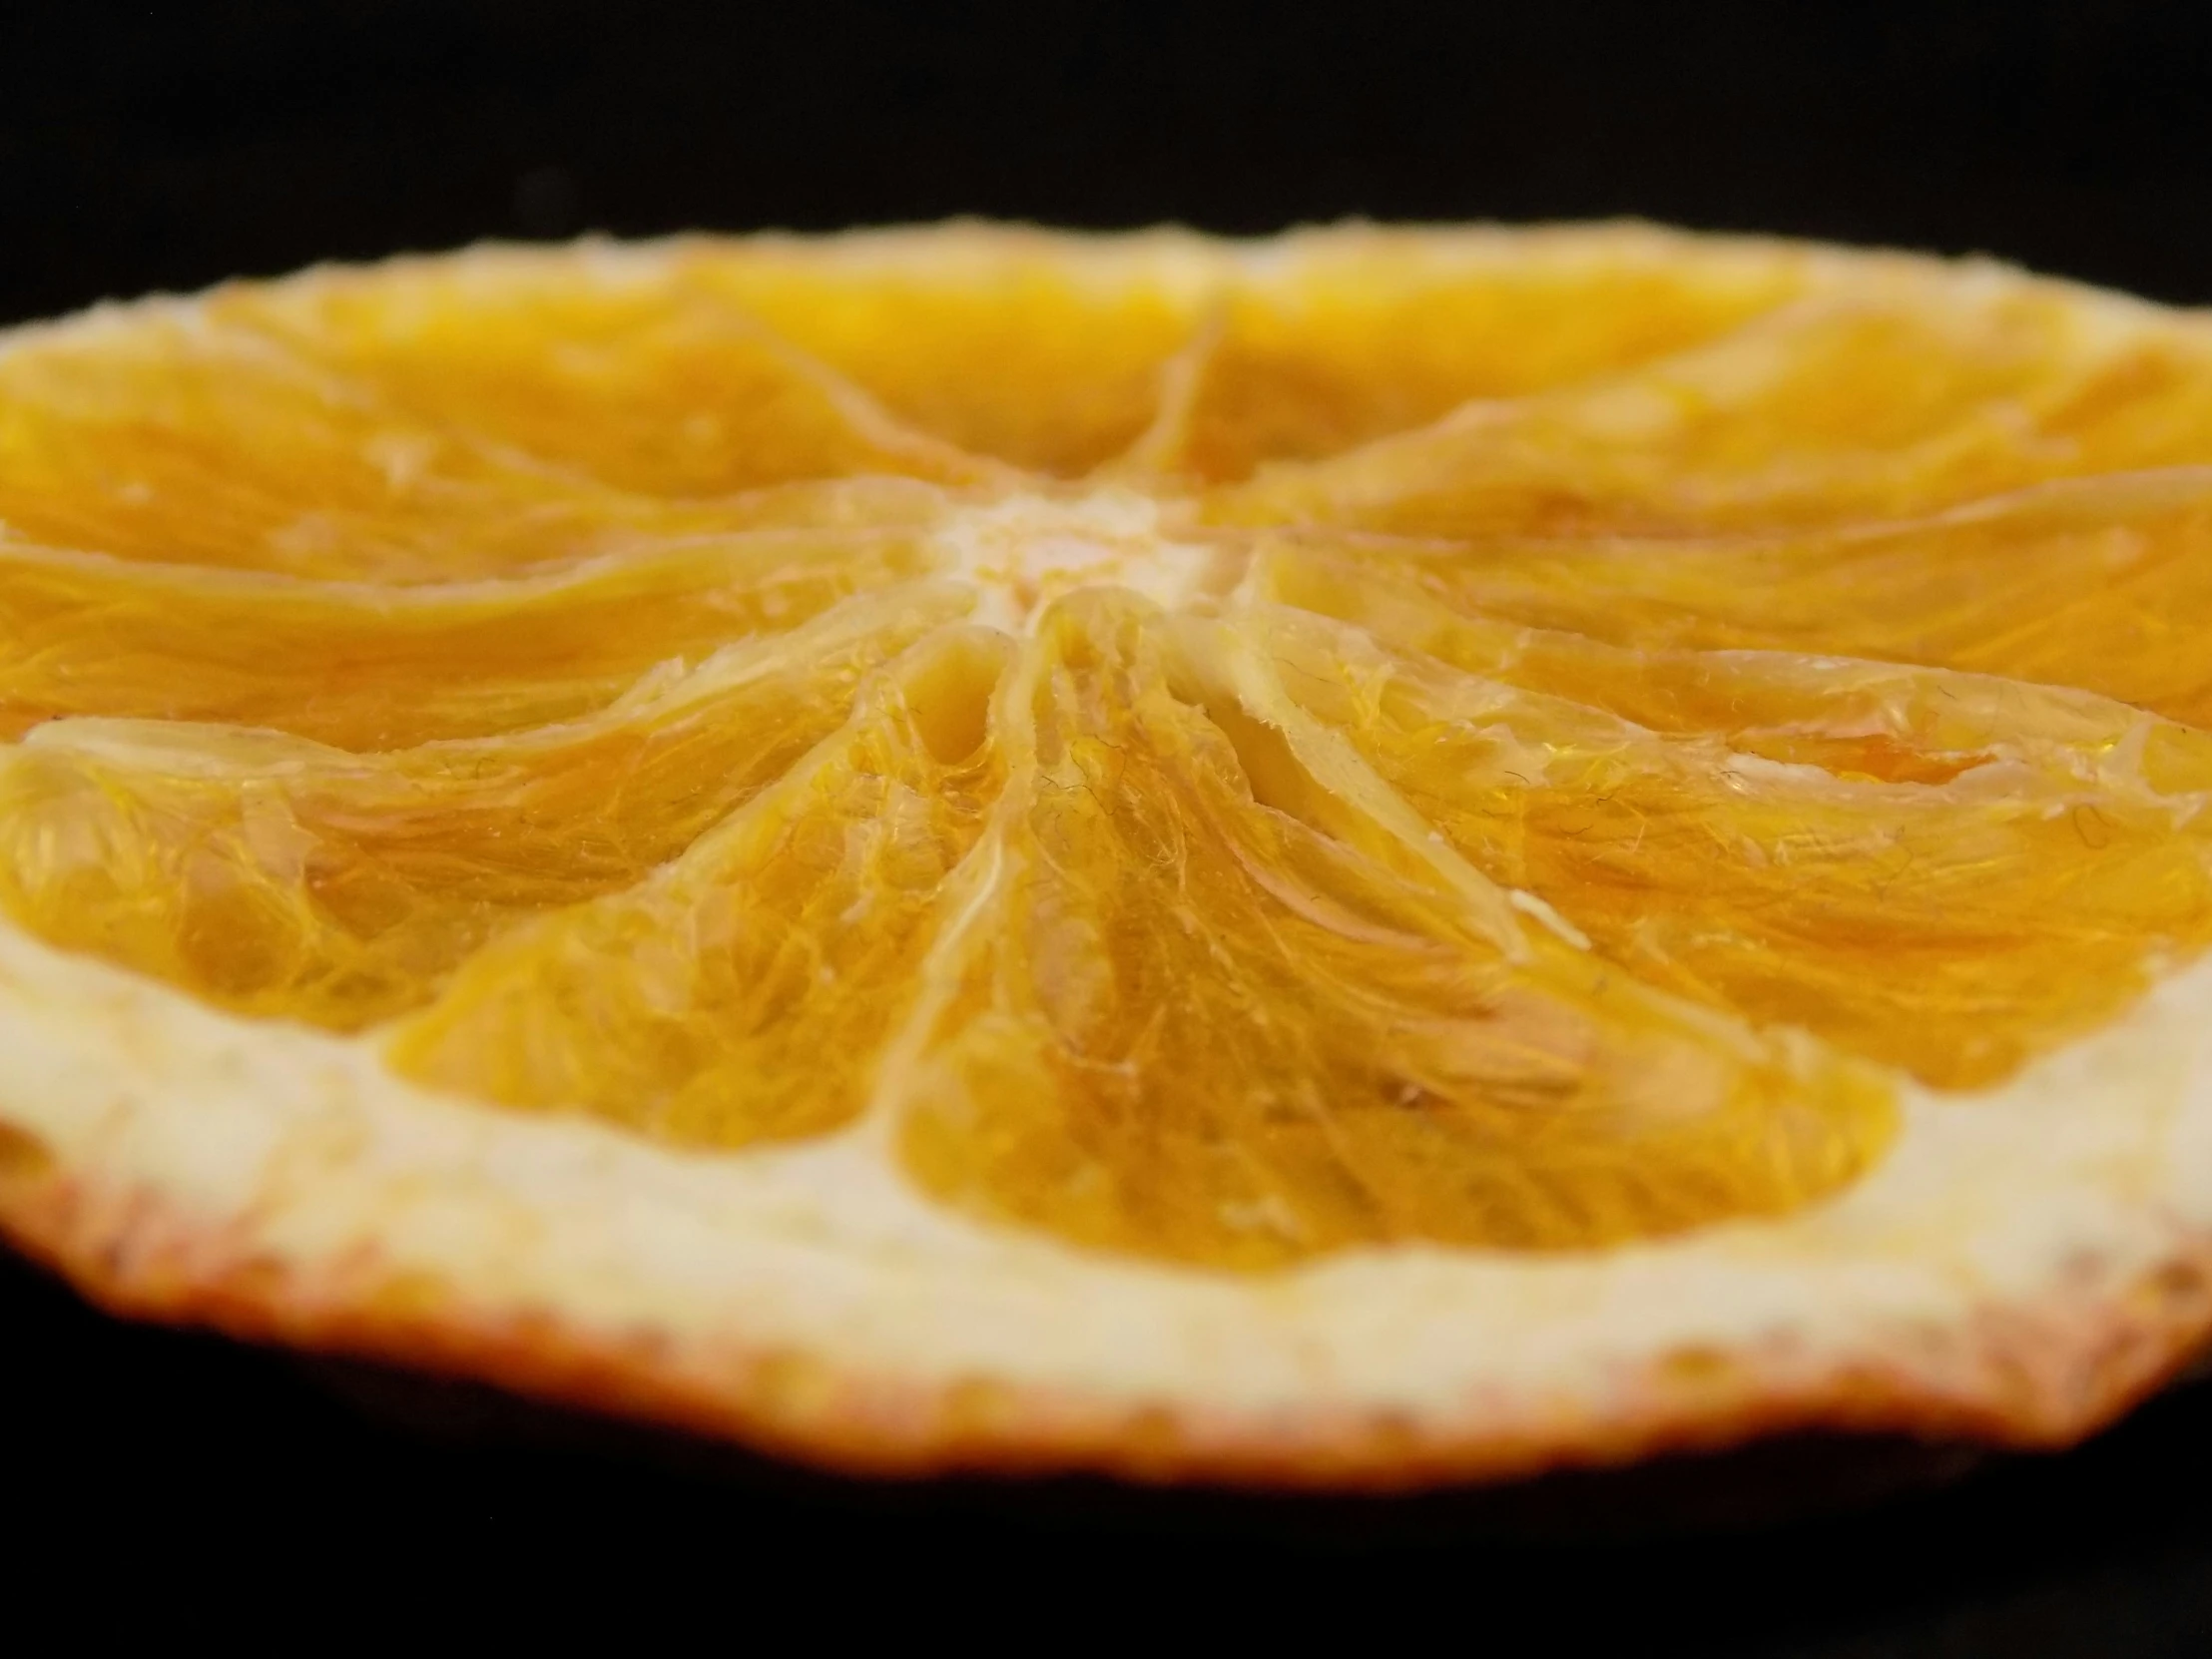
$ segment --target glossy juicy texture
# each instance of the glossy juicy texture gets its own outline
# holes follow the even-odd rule
[[[17,335],[0,354],[0,899],[12,922],[250,1017],[355,1035],[407,1079],[490,1110],[584,1114],[703,1156],[842,1135],[948,1211],[1105,1250],[1217,1269],[1271,1270],[1361,1245],[1596,1249],[1822,1200],[1880,1162],[1906,1087],[1975,1090],[2098,1025],[2212,937],[2212,350],[2198,321],[1980,270],[1612,231],[1426,237],[1347,230],[1248,253],[1164,235],[1093,246],[971,229],[923,236],[500,252],[248,285]]]
[[[1771,1214],[1833,1189],[1861,1170],[1890,1129],[1888,1099],[1873,1079],[1809,1044],[1710,1023],[1527,920],[1455,889],[1417,861],[1390,858],[1337,802],[1303,799],[1296,759],[1241,757],[1235,735],[1268,745],[1237,713],[1216,721],[1145,606],[1084,594],[1048,617],[1018,711],[1033,721],[1034,756],[1001,815],[987,898],[953,941],[945,1006],[932,1010],[902,1086],[908,1156],[934,1192],[992,1215],[1054,1227],[1083,1242],[1242,1266],[1271,1266],[1346,1244],[1396,1239],[1532,1247],[1608,1244],[1726,1214]]]

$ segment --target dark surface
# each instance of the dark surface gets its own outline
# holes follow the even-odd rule
[[[1899,1489],[1877,1502],[1835,1488],[1835,1475],[1863,1464],[1850,1445],[1697,1463],[1555,1481],[1532,1490],[1412,1499],[1324,1500],[1131,1490],[1084,1482],[872,1484],[817,1476],[615,1426],[517,1412],[495,1395],[426,1393],[393,1380],[103,1318],[27,1268],[0,1263],[8,1345],[0,1400],[13,1442],[5,1491],[12,1513],[33,1515],[57,1565],[91,1545],[118,1575],[211,1560],[266,1587],[298,1584],[303,1570],[359,1605],[456,1576],[500,1609],[571,1612],[609,1598],[652,1614],[730,1595],[831,1598],[807,1604],[839,1627],[881,1613],[1004,1623],[1033,1600],[1069,1608],[1085,1633],[1179,1622],[1202,1603],[1253,1637],[1351,1618],[1380,1632],[1417,1616],[1481,1652],[1617,1652],[1801,1659],[2123,1659],[2202,1655],[2212,1628],[2212,1387],[2200,1384],[2155,1401],[2102,1438],[2068,1454],[1901,1469],[1896,1446],[1870,1447],[1866,1460]],[[1751,1525],[1744,1510],[1789,1500],[1769,1477],[1782,1468],[1810,1469],[1834,1510]],[[1543,1633],[1526,1649],[1505,1642],[1507,1632]]]
[[[1107,227],[1173,219],[1236,232],[1341,216],[1525,219],[1630,212],[1687,223],[1995,254],[2178,300],[2212,300],[2212,7],[2183,4],[1110,4],[699,6],[536,0],[106,7],[24,0],[0,8],[0,319],[53,312],[101,297],[482,238],[898,221],[965,211]],[[0,1405],[9,1511],[47,1517],[0,1578],[35,1593],[48,1560],[97,1561],[122,1585],[175,1558],[219,1563],[161,1610],[234,1629],[235,1610],[317,1565],[345,1611],[442,1578],[473,1583],[490,1610],[722,1600],[718,1647],[736,1646],[783,1593],[828,1635],[870,1613],[1041,1642],[1124,1622],[1165,1634],[1167,1605],[1205,1602],[1246,1637],[1348,1615],[1381,1635],[1414,1612],[1456,1650],[1821,1656],[2139,1655],[2212,1653],[2212,1389],[2173,1395],[2076,1453],[2010,1461],[1865,1509],[1745,1531],[1667,1532],[1648,1485],[1584,1483],[1566,1506],[1644,1538],[1538,1542],[1480,1503],[1247,1503],[1092,1488],[859,1487],[626,1441],[423,1428],[370,1419],[288,1360],[100,1320],[43,1279],[0,1270]],[[1035,1594],[1060,1606],[1050,1624],[1013,1616]]]
[[[2042,267],[2176,298],[2212,298],[2212,7],[2122,0],[1889,4],[1751,0],[1692,6],[1597,0],[1485,6],[1475,1],[1103,0],[675,5],[632,0],[326,0],[295,7],[233,0],[125,7],[18,0],[0,12],[0,314],[35,314],[122,292],[487,237],[843,224],[982,212],[1108,227],[1175,219],[1236,232],[1341,216],[1518,219],[1632,213],[1695,224],[2001,253]]]

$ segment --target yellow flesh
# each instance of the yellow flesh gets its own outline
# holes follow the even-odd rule
[[[488,255],[322,275],[21,336],[0,355],[0,897],[16,923],[243,1013],[359,1034],[407,1078],[508,1110],[585,1112],[702,1153],[848,1132],[962,1213],[1195,1266],[1266,1269],[1365,1243],[1587,1249],[1809,1203],[1872,1167],[1897,1131],[1893,1079],[1977,1088],[2092,1027],[2211,937],[2212,347],[2201,324],[1972,272],[1636,238],[1498,243],[1351,232],[1246,261],[1164,238],[1090,249],[973,231],[917,240]]]

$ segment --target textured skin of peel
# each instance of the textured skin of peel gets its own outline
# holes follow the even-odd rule
[[[1790,1209],[1847,1181],[1881,1152],[1893,1123],[1883,1087],[1817,1050],[1690,1010],[1532,926],[1503,950],[1449,888],[1411,879],[1258,798],[1237,749],[1203,710],[1180,700],[1157,612],[1123,595],[1074,595],[1048,612],[1030,671],[1033,762],[1011,780],[996,822],[1002,870],[967,960],[904,1086],[903,1136],[909,1164],[944,1201],[1102,1247],[1247,1269],[1283,1264],[1349,1245],[1414,1240],[1509,1247],[1592,1247],[1735,1216]]]
[[[487,1111],[586,1116],[701,1153],[840,1134],[951,1214],[1159,1261],[1260,1271],[1387,1244],[1582,1252],[1815,1204],[1882,1163],[1918,1090],[1990,1086],[2102,1023],[2212,938],[2212,346],[2203,321],[1975,268],[1640,234],[1324,233],[1243,249],[1164,232],[1095,246],[972,227],[949,235],[494,251],[250,284],[17,333],[0,346],[0,908],[14,926],[248,1017],[343,1032],[402,1078]]]
[[[243,1012],[276,1014],[353,1030],[425,1002],[455,965],[522,918],[632,886],[762,790],[839,726],[864,674],[932,626],[931,608],[904,596],[894,602],[860,600],[798,632],[723,649],[689,674],[672,674],[588,718],[501,740],[454,740],[359,757],[268,731],[152,722],[59,721],[0,754],[0,908],[32,932],[68,947],[95,951]],[[961,595],[939,595],[937,619],[963,608]]]
[[[955,628],[925,641],[863,689],[852,717],[783,780],[643,883],[519,929],[469,963],[437,1001],[400,1030],[389,1049],[395,1068],[418,1080],[526,1109],[581,1108],[686,1147],[721,1148],[823,1132],[844,1123],[864,1105],[877,1052],[905,1003],[943,907],[947,879],[972,847],[1001,785],[1002,758],[989,730],[988,703],[1010,652],[1003,635]]]

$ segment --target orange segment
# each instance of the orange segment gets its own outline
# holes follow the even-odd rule
[[[914,973],[944,906],[939,893],[974,841],[999,785],[1000,758],[987,729],[988,701],[1007,654],[1004,640],[980,630],[954,630],[925,643],[868,687],[853,718],[779,786],[634,889],[571,908],[503,941],[472,961],[440,999],[401,1030],[390,1054],[405,1075],[524,1109],[580,1108],[682,1146],[718,1148],[824,1132],[850,1119],[865,1102],[880,1045],[913,991]]]
[[[1408,534],[1588,533],[1674,534],[1727,527],[1834,522],[1915,514],[2053,478],[2212,461],[2212,331],[2158,325],[2119,306],[2092,310],[2068,292],[1921,277],[1889,287],[1877,277],[1844,296],[1816,292],[1713,343],[1644,367],[1512,401],[1471,406],[1450,420],[1299,469],[1285,469],[1225,495],[1213,510],[1231,520],[1339,522]]]
[[[1709,739],[1657,737],[1593,708],[1380,651],[1354,631],[1285,613],[1268,622],[1268,646],[1300,704],[1342,728],[1424,819],[1489,876],[1547,899],[1605,955],[1653,983],[1740,1011],[1758,1023],[1795,1025],[1943,1087],[1990,1084],[2133,999],[2157,962],[2212,941],[2212,847],[2197,825],[2205,797],[2166,798],[2035,778],[2024,767],[1994,762],[1947,783],[1859,781],[1733,756]]]
[[[1103,1247],[1220,1266],[1269,1267],[1353,1245],[1410,1241],[1530,1248],[1594,1247],[1730,1217],[1789,1209],[1847,1181],[1883,1148],[1893,1119],[1879,1086],[1811,1050],[1692,1013],[1532,928],[1502,950],[1452,892],[1410,879],[1258,799],[1237,751],[1203,711],[1178,700],[1158,621],[1139,604],[1101,594],[1065,600],[1046,614],[1034,669],[1035,771],[1015,782],[1000,820],[1002,874],[966,966],[905,1088],[908,1164],[943,1201]]]
[[[2089,690],[2197,725],[2212,724],[2212,665],[2198,645],[2212,610],[2212,469],[2191,468],[2056,484],[1918,521],[1725,540],[1649,541],[1493,539],[1474,546],[1311,538],[1308,542],[1415,584],[1455,608],[1586,634],[1629,647],[1768,648],[1943,666]]]
[[[178,315],[131,328],[111,323],[15,341],[0,357],[0,527],[24,539],[162,563],[205,564],[323,578],[413,582],[458,580],[624,552],[649,552],[670,538],[776,525],[910,523],[930,515],[934,493],[884,477],[768,491],[710,506],[663,502],[611,489],[584,472],[535,458],[477,427],[406,411],[362,379],[320,366],[261,331]],[[825,435],[820,469],[842,472],[861,444]],[[231,310],[249,309],[248,290],[223,302]],[[543,407],[551,387],[530,391]]]
[[[968,483],[989,474],[986,464],[897,426],[854,387],[780,339],[729,299],[664,268],[629,264],[610,251],[580,273],[573,259],[512,254],[472,268],[425,261],[393,272],[328,274],[305,285],[241,285],[219,295],[214,310],[229,324],[265,330],[436,430],[463,430],[622,489],[672,496],[713,496],[796,480],[886,473]]]
[[[1690,261],[1624,227],[1617,242],[1594,257],[1587,241],[1380,232],[1360,241],[1327,235],[1292,240],[1229,287],[1185,416],[1181,444],[1169,467],[1209,481],[1238,480],[1271,461],[1317,459],[1393,432],[1425,425],[1469,400],[1518,397],[1683,350],[1787,299],[1807,281],[1806,261],[1789,253],[1721,247]]]
[[[1383,574],[1378,560],[1279,545],[1262,553],[1251,568],[1252,596],[1349,622],[1378,642],[1439,659],[1467,672],[1602,708],[1656,732],[1715,735],[1735,751],[1879,782],[1942,784],[1994,760],[2025,766],[2056,780],[2171,796],[2212,792],[2212,734],[2091,693],[1957,670],[1775,650],[1617,645],[1577,633],[1524,625],[1477,611],[1454,610]]]
[[[954,594],[935,601],[862,602],[798,633],[721,651],[692,673],[645,686],[597,716],[505,740],[454,741],[361,758],[268,733],[231,728],[83,721],[55,722],[0,757],[0,906],[21,925],[60,944],[100,953],[233,1008],[352,1030],[424,1001],[447,972],[517,918],[631,886],[779,776],[839,724],[863,672],[962,606]]]
[[[269,727],[348,750],[393,749],[441,738],[479,736],[573,717],[609,703],[653,665],[701,658],[734,639],[790,628],[857,592],[891,585],[928,567],[932,555],[915,536],[763,533],[668,545],[631,560],[604,562],[549,576],[399,589],[195,570],[135,570],[111,560],[0,544],[0,733],[15,735],[60,715],[168,719]]]
[[[743,308],[788,341],[860,387],[899,420],[966,450],[1052,475],[1079,476],[1134,444],[1155,417],[1168,365],[1202,323],[1219,277],[1210,261],[1181,239],[1163,236],[1101,251],[1096,265],[1070,265],[1049,237],[1008,231],[945,235],[922,252],[909,241],[896,252],[859,238],[830,258],[803,244],[758,243],[738,249],[697,248],[684,260],[685,278]]]
[[[317,575],[433,580],[599,551],[624,528],[622,503],[515,457],[497,455],[470,434],[437,430],[379,407],[359,392],[256,335],[178,318],[18,341],[0,359],[0,520],[21,537],[167,563],[200,563]]]

